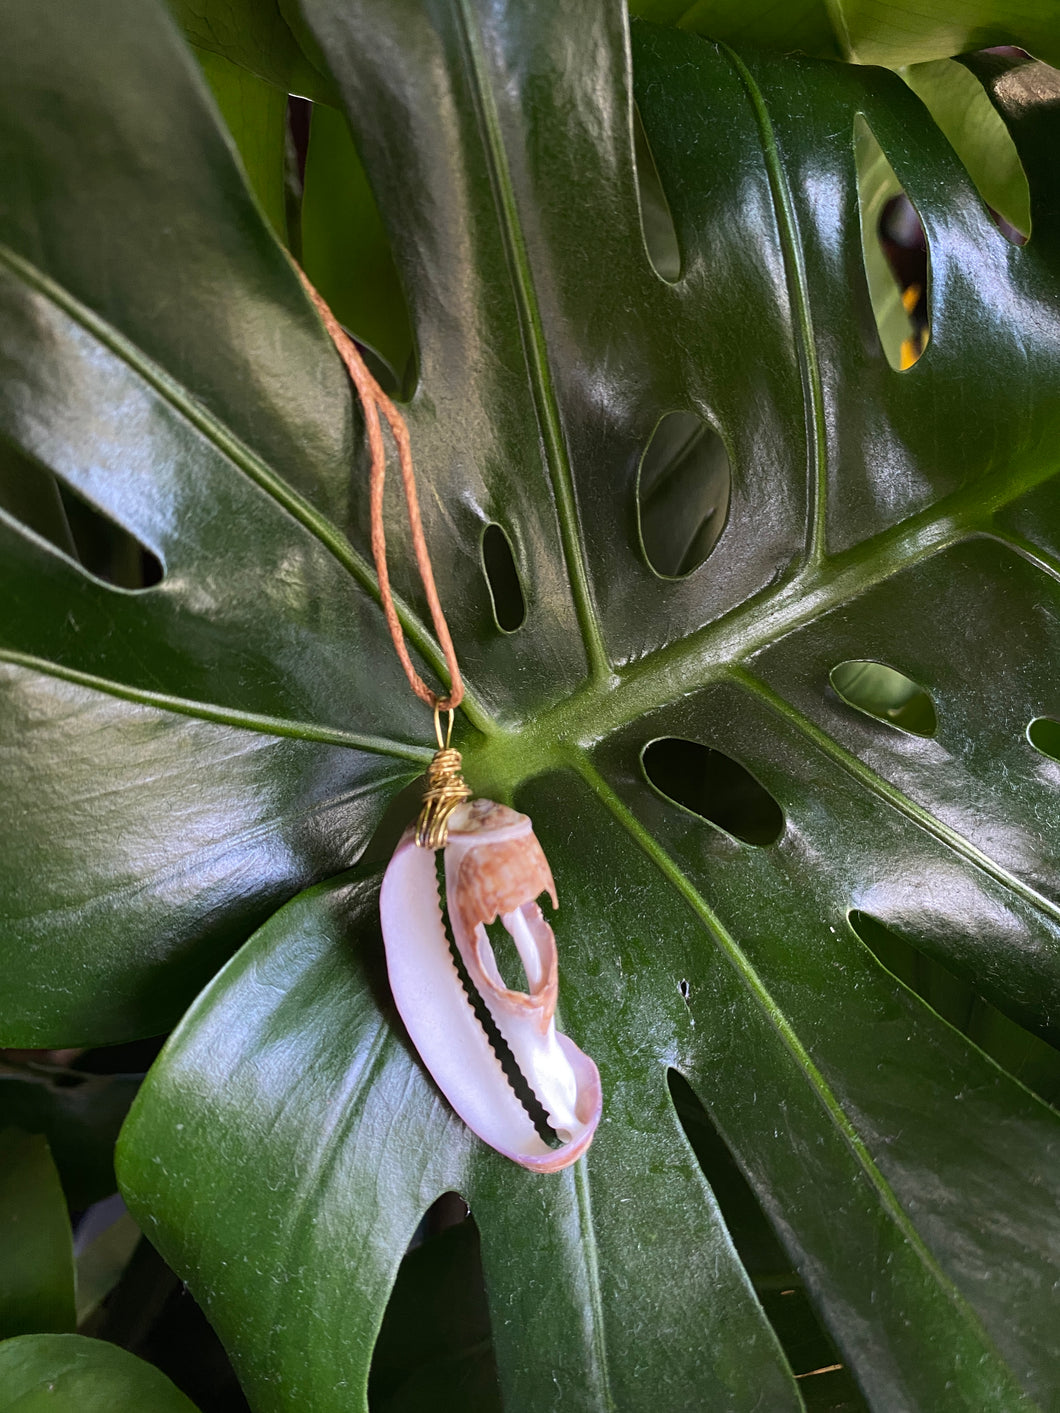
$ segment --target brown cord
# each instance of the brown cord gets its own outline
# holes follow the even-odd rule
[[[449,629],[439,600],[421,521],[408,430],[402,415],[376,382],[358,351],[325,302],[303,272],[297,265],[298,273],[354,383],[364,411],[371,460],[370,485],[371,545],[378,577],[381,602],[394,645],[413,692],[428,705],[439,711],[455,709],[463,699],[464,688]],[[397,449],[415,557],[436,634],[448,669],[451,684],[448,696],[439,696],[426,685],[413,666],[392,596],[387,564],[384,517],[383,513],[386,455],[378,412],[382,411]]]

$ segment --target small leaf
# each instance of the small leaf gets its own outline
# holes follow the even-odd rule
[[[67,1335],[26,1335],[0,1344],[0,1385],[5,1401],[2,1407],[24,1413],[197,1413],[194,1405],[157,1369],[111,1343],[71,1334]]]
[[[1031,234],[1030,194],[1026,175],[1010,132],[980,81],[961,63],[946,58],[927,63],[911,65],[900,70],[902,77],[924,103],[967,168],[985,202],[1025,239]]]
[[[75,1323],[73,1258],[69,1218],[61,1186],[44,1137],[9,1128],[0,1131],[0,1340],[32,1332],[73,1330]],[[0,1374],[0,1389],[7,1389]]]
[[[277,237],[286,244],[285,172],[287,93],[228,59],[207,50],[199,50],[197,57],[240,155],[249,183]]]

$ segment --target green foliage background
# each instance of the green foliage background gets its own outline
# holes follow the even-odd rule
[[[363,1407],[384,1309],[398,1282],[373,1374],[373,1408],[559,1409],[1047,1409],[1056,1398],[1057,1134],[1057,762],[1027,740],[1031,720],[1059,717],[1060,525],[1057,514],[1057,81],[1052,69],[1014,56],[976,62],[989,142],[1007,152],[998,201],[1020,203],[1011,152],[1026,174],[1028,245],[1005,241],[962,162],[906,82],[884,70],[742,48],[770,38],[752,11],[710,6],[633,20],[609,0],[564,9],[440,0],[174,6],[119,0],[0,0],[12,62],[0,98],[0,359],[0,534],[3,815],[0,1041],[11,1046],[103,1046],[176,1029],[143,1085],[118,1147],[118,1178],[138,1222],[208,1312],[255,1410]],[[473,787],[529,811],[557,876],[563,1025],[601,1065],[606,1115],[588,1157],[553,1178],[519,1171],[469,1137],[423,1073],[389,1003],[375,917],[379,847],[361,858],[394,796],[429,759],[429,726],[393,659],[369,563],[359,418],[336,355],[300,288],[285,239],[404,397],[440,588],[470,687],[458,738]],[[663,579],[646,560],[638,516],[638,468],[661,416],[692,413],[718,432],[733,472],[727,524],[705,564]],[[906,374],[884,358],[866,279],[853,139],[860,114],[922,218],[930,253],[931,343]],[[906,6],[801,7],[776,44],[899,67],[1003,41],[1055,57],[1049,6],[936,16],[900,50]],[[674,736],[731,756],[779,803],[786,827],[772,845],[747,844],[654,788],[642,762],[649,742]],[[22,1332],[0,1347],[0,1405],[28,1409],[54,1371],[100,1367],[132,1407],[155,1372],[96,1340]],[[124,589],[91,574],[64,533],[60,485],[124,528],[161,566],[160,583]],[[938,730],[921,736],[855,709],[829,685],[841,661],[888,663],[931,695]],[[645,246],[634,146],[634,98],[673,223],[681,267],[660,276]],[[480,545],[491,522],[509,535],[527,609],[516,633],[497,628]],[[293,90],[328,110],[309,135],[304,206],[292,199],[284,102]],[[396,515],[392,552],[406,629],[427,671],[439,665]],[[72,1323],[70,1255],[60,1238],[42,1264],[56,1331]],[[455,1190],[474,1215],[406,1255],[426,1210]],[[62,1235],[66,1159],[37,1192],[50,1214],[25,1230]],[[672,492],[674,533],[705,506]],[[22,1076],[17,1124],[36,1129]],[[10,1138],[31,1169],[47,1150]]]

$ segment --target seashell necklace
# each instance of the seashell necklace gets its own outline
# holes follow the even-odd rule
[[[438,749],[427,770],[427,785],[418,819],[406,829],[386,870],[380,894],[380,913],[390,985],[399,1013],[423,1063],[454,1110],[483,1141],[518,1164],[535,1171],[552,1172],[568,1166],[587,1150],[601,1115],[602,1096],[597,1065],[555,1026],[559,962],[554,935],[536,900],[544,893],[558,906],[552,873],[528,817],[504,805],[472,796],[461,774],[461,755],[451,744],[454,715],[464,695],[459,664],[437,593],[420,517],[408,431],[401,413],[380,388],[323,299],[299,269],[300,277],[345,365],[362,403],[371,460],[371,540],[382,604],[392,640],[413,692],[433,710]],[[435,694],[415,671],[390,591],[383,514],[385,456],[380,413],[396,445],[417,566],[451,682],[448,696]],[[487,928],[499,920],[519,955],[529,991],[511,990],[502,977]]]

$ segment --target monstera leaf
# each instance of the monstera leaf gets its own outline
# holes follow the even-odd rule
[[[192,1287],[228,1346],[256,1410],[362,1408],[373,1345],[403,1253],[433,1199],[457,1190],[477,1222],[500,1397],[508,1410],[799,1409],[800,1385],[737,1249],[695,1152],[731,1154],[785,1251],[805,1291],[874,1409],[1012,1409],[1048,1405],[1060,1377],[1048,1292],[1056,1276],[1058,1115],[897,978],[881,936],[954,977],[1020,1025],[1054,1039],[1060,986],[1056,736],[1059,624],[1056,131],[1041,72],[994,87],[1014,108],[1033,203],[1033,241],[1010,247],[914,94],[885,71],[734,53],[699,37],[634,24],[615,0],[565,7],[444,0],[304,0],[289,21],[339,90],[392,242],[415,333],[417,381],[406,405],[437,576],[471,692],[458,731],[471,784],[531,812],[558,882],[563,1026],[601,1066],[606,1111],[588,1157],[558,1176],[520,1171],[470,1137],[425,1076],[388,1002],[375,915],[378,867],[358,859],[394,793],[423,768],[431,726],[394,662],[368,565],[365,458],[343,370],[246,184],[204,85],[168,14],[144,0],[7,2],[2,17],[15,54],[2,94],[5,193],[0,209],[4,454],[25,478],[50,473],[134,537],[161,577],[148,589],[107,585],[9,513],[2,517],[4,1039],[10,1044],[98,1043],[167,1028],[250,931],[261,928],[193,1003],[141,1091],[119,1146],[119,1177],[138,1221]],[[885,360],[866,283],[856,184],[855,121],[870,130],[922,218],[930,256],[930,343],[906,373]],[[642,237],[632,95],[658,177],[648,230],[670,211],[681,264],[659,275]],[[396,508],[391,550],[406,628],[427,672],[438,664]],[[471,1321],[455,1356],[484,1401],[492,1396]]]
[[[630,9],[636,16],[729,41],[798,51],[815,56],[896,67],[911,63],[940,60],[950,55],[991,46],[1018,45],[1052,63],[1060,57],[1055,10],[1050,0],[921,0],[794,0],[781,6],[768,0],[630,0]]]

